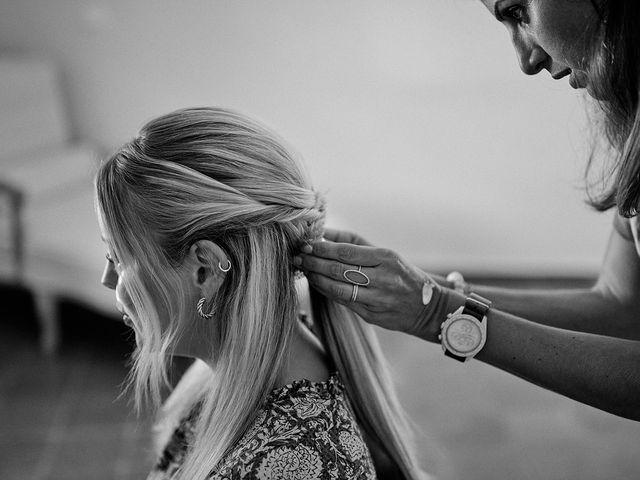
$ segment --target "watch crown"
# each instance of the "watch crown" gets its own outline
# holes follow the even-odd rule
[[[442,340],[442,336],[440,333],[438,336],[438,340]]]

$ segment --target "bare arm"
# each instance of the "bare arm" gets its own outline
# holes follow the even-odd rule
[[[494,308],[490,310],[487,321],[488,327],[486,344],[476,358],[537,385],[595,407],[626,418],[640,421],[640,341],[612,337],[557,328],[526,320]],[[464,302],[463,296],[455,292],[447,295],[447,306],[444,311],[453,311]],[[428,328],[420,332],[419,336],[434,342],[435,328],[439,328],[439,322],[433,322]]]
[[[487,342],[477,358],[538,385],[582,402],[624,417],[640,420],[640,344],[638,331],[640,279],[640,265],[634,245],[615,231],[611,237],[600,277],[593,289],[553,292],[532,292],[473,286],[474,290],[492,300],[495,307],[489,312]],[[350,307],[367,321],[384,327],[412,334],[436,343],[440,325],[446,315],[464,303],[464,296],[445,288],[426,308],[421,303],[421,292],[425,274],[389,250],[329,242],[320,242],[313,245],[313,255],[302,255],[302,264],[312,285],[333,299]],[[372,282],[365,288],[360,288],[357,302],[351,302],[352,286],[343,279],[343,271],[360,264]]]
[[[636,340],[640,340],[640,259],[631,240],[624,238],[615,228],[611,234],[602,267],[597,281],[592,288],[567,290],[520,290],[473,285],[473,291],[491,300],[495,308],[540,324],[576,331]],[[443,285],[445,279],[439,279]]]

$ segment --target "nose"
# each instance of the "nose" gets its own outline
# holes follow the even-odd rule
[[[105,266],[101,280],[102,285],[110,289],[115,290],[118,282],[118,275],[112,262],[107,261]]]
[[[549,62],[550,58],[544,49],[529,39],[514,39],[514,46],[522,72],[528,75],[535,75],[545,68],[545,67]]]

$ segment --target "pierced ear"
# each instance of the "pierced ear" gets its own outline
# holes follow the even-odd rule
[[[193,244],[190,248],[188,256],[193,269],[192,274],[192,278],[195,286],[200,289],[204,297],[209,298],[216,292],[222,283],[225,277],[224,271],[219,268],[218,265],[230,265],[229,259],[224,251],[214,242],[207,240],[199,240]]]
[[[197,282],[200,284],[204,283],[207,277],[207,272],[205,268],[203,267],[199,267],[197,270]]]

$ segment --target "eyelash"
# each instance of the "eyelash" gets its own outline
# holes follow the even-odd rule
[[[115,261],[113,257],[111,257],[110,253],[106,253],[106,255],[105,255],[108,262],[109,262],[113,265],[118,265],[118,262]]]
[[[526,18],[526,10],[523,6],[519,5],[515,5],[510,7],[505,8],[501,13],[501,17],[506,19],[510,19],[522,24],[527,24],[528,20]]]

